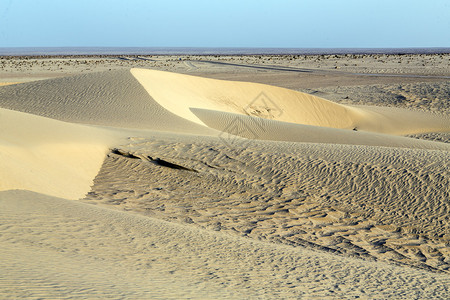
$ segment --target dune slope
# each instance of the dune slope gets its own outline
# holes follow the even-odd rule
[[[355,129],[373,132],[393,134],[413,134],[425,132],[442,131],[450,131],[450,119],[442,116],[431,115],[427,113],[396,109],[394,113],[388,109],[382,110],[348,106],[339,104],[311,95],[283,88],[261,84],[245,82],[237,82],[211,79],[167,72],[143,69],[132,69],[131,72],[153,98],[163,107],[175,114],[198,124],[205,124],[202,120],[191,111],[191,109],[203,109],[234,113],[299,124],[344,129]]]
[[[378,147],[354,145],[309,144],[235,139],[232,149],[216,138],[194,137],[174,135],[134,139],[109,155],[96,179],[92,191],[84,200],[93,203],[102,203],[171,221],[176,221],[250,237],[356,256],[367,259],[380,259],[435,270],[450,271],[450,247],[449,191],[446,187],[450,184],[448,151]]]
[[[0,107],[29,113],[68,122],[87,124],[140,129],[149,129],[204,134],[210,133],[214,131],[179,117],[168,111],[155,102],[129,71],[130,70],[103,72],[30,82],[12,86],[5,86],[0,89]]]
[[[291,123],[220,111],[193,108],[189,109],[205,124],[209,127],[216,129],[220,132],[219,136],[223,142],[232,147],[237,136],[255,140],[288,141],[294,142],[313,143],[342,144],[409,148],[424,149],[450,150],[450,145],[442,143],[422,140],[417,140],[404,137],[387,134],[332,128]]]
[[[82,197],[89,191],[93,181],[101,166],[110,145],[118,141],[118,135],[105,130],[58,121],[33,115],[4,109],[0,109],[0,190],[19,189],[28,190],[69,199],[77,199]]]
[[[264,242],[167,222],[126,212],[121,212],[85,204],[23,191],[0,192],[0,215],[3,231],[0,237],[0,298],[3,294],[9,298],[90,298],[113,299],[122,298],[145,299],[183,299],[289,298],[354,297],[362,295],[369,298],[425,298],[448,298],[449,277],[441,274],[434,274],[423,270],[407,269],[382,263],[368,262],[305,249]]]

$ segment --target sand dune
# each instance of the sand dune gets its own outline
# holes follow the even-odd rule
[[[202,124],[204,123],[190,111],[190,108],[198,108],[244,114],[289,122],[311,125],[339,128],[353,128],[359,116],[357,111],[325,100],[314,96],[286,89],[260,84],[217,80],[166,72],[141,69],[132,69],[131,72],[157,102],[167,109],[184,118]]]
[[[120,127],[216,135],[216,131],[208,128],[190,109],[206,109],[252,116],[297,124],[346,129],[401,135],[445,131],[450,129],[450,120],[441,116],[413,111],[388,108],[353,107],[337,104],[318,97],[286,89],[261,84],[218,80],[145,69],[133,69],[123,71],[105,72],[32,82],[2,87],[0,91],[0,101],[1,107],[39,115],[69,122]]]
[[[119,135],[105,130],[67,123],[28,114],[8,110],[0,109],[0,190],[21,189],[28,190],[69,199],[77,199],[84,196],[90,189],[93,180],[100,168],[107,152],[113,141],[118,142]]]
[[[19,85],[5,86],[0,89],[0,107],[29,113],[68,122],[96,125],[141,129],[149,129],[190,133],[209,134],[214,131],[179,117],[168,111],[155,102],[127,69],[123,71],[105,72],[23,83]]]
[[[367,108],[346,106],[304,93],[277,87],[255,83],[237,82],[210,79],[167,72],[142,69],[132,69],[131,72],[144,87],[154,100],[169,111],[179,116],[199,124],[205,124],[191,110],[192,108],[213,110],[234,113],[299,124],[344,129],[355,129],[372,132],[395,134],[413,134],[427,132],[446,131],[450,129],[450,119],[424,113],[398,109],[393,111],[389,108]]]
[[[343,105],[300,92],[262,84],[218,80],[145,69],[132,69],[82,75],[4,86],[0,90],[0,268],[7,272],[0,274],[0,297],[13,298],[148,298],[241,298],[294,297],[448,298],[450,265],[449,204],[449,144],[403,137],[450,132],[450,119],[444,115],[394,108]]]
[[[218,80],[152,70],[133,69],[129,71],[118,71],[84,75],[26,83],[16,86],[7,86],[0,89],[0,103],[2,107],[34,114],[69,122],[128,128],[143,129],[217,136],[224,132],[246,138],[285,141],[371,145],[437,149],[447,149],[446,146],[385,135],[367,134],[368,133],[386,133],[398,135],[417,134],[431,132],[448,131],[450,127],[450,119],[438,115],[402,109],[371,107],[354,107],[337,104],[318,97],[286,89],[261,84]],[[357,133],[349,129],[357,129]],[[233,123],[239,125],[236,129]]]

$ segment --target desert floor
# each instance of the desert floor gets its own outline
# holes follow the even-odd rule
[[[430,55],[393,55],[111,56],[0,57],[0,299],[139,299],[302,298],[449,299],[450,287],[450,54]]]

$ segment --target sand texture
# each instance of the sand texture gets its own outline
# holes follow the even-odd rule
[[[377,299],[448,299],[450,295],[450,120],[448,108],[448,69],[439,67],[449,55],[426,56],[373,56],[282,57],[187,57],[1,58],[0,83],[0,96],[0,299],[268,299],[364,298]]]
[[[1,295],[7,298],[91,298],[106,299],[131,298],[135,299],[150,298],[215,298],[254,298],[277,297],[282,298],[353,297],[358,296],[379,298],[400,297],[412,298],[417,297],[444,298],[448,293],[449,277],[442,274],[343,257],[323,252],[259,241],[219,232],[163,221],[156,219],[23,191],[1,192],[0,209],[3,224],[0,248],[2,252],[0,283]]]

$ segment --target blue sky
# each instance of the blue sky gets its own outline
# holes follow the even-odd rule
[[[73,46],[138,47],[270,47],[327,48],[346,47],[450,47],[450,0],[380,0],[376,1],[354,0],[300,0],[256,1],[252,0],[208,1],[182,1],[168,0],[162,1],[126,0],[121,1],[113,0],[0,0],[0,47],[69,47]]]

